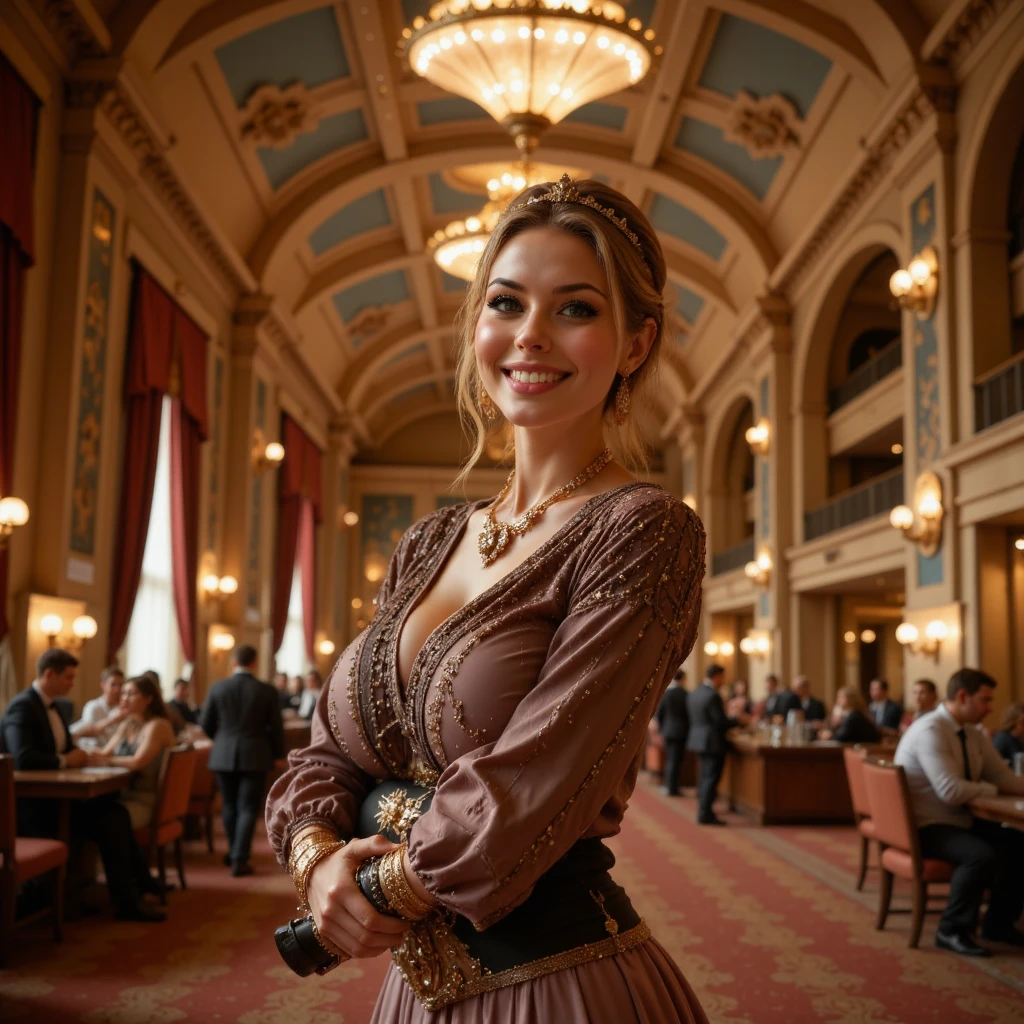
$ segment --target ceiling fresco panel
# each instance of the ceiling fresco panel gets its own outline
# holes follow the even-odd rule
[[[315,131],[298,136],[287,149],[258,148],[257,153],[272,188],[276,191],[290,179],[319,160],[332,153],[369,138],[366,122],[361,108],[325,117],[319,124]]]
[[[469,100],[461,97],[452,96],[441,99],[421,101],[416,104],[417,114],[420,126],[425,127],[463,121],[488,119],[489,115],[483,108]]]
[[[733,97],[742,89],[758,97],[780,94],[792,102],[802,118],[806,117],[832,65],[829,59],[792,38],[733,15],[725,14],[721,19],[698,81],[699,86]]]
[[[332,300],[343,322],[349,323],[363,310],[367,308],[397,305],[408,300],[411,295],[405,271],[398,269],[381,274],[334,294]]]
[[[676,298],[675,309],[691,324],[695,323],[703,308],[705,300],[694,292],[682,285],[675,284]],[[684,336],[680,337],[680,341],[685,340]]]
[[[626,107],[599,102],[591,102],[573,111],[564,118],[564,123],[580,123],[622,132],[629,112]]]
[[[432,172],[428,177],[429,188],[433,213],[437,215],[460,213],[475,212],[481,208],[487,200],[486,195],[470,193],[452,187],[439,172]]]
[[[726,140],[720,128],[705,121],[684,116],[674,141],[675,146],[707,161],[731,176],[762,201],[765,197],[782,163],[783,157],[777,157],[754,159],[742,145]]]
[[[392,221],[386,197],[383,190],[378,189],[348,204],[319,226],[309,237],[309,243],[314,255],[319,256],[345,241],[364,233],[391,225]]]
[[[349,77],[351,70],[332,7],[326,6],[287,18],[244,35],[218,48],[215,55],[238,107],[242,108],[250,94],[261,85],[275,84],[283,88],[300,81],[310,89],[328,82]]]
[[[690,209],[660,193],[655,193],[648,216],[654,227],[687,243],[716,261],[720,259],[727,245],[727,240],[716,228]]]

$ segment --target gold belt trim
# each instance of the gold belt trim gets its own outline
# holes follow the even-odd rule
[[[622,933],[495,973],[486,970],[454,933],[446,916],[435,914],[411,926],[401,946],[392,951],[392,959],[419,1002],[430,1012],[470,997],[513,985],[630,950],[647,940],[652,933],[644,920]]]

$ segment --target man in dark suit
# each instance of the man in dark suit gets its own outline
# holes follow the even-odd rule
[[[174,698],[167,702],[177,710],[185,724],[199,724],[199,709],[189,701],[190,681],[180,678],[175,681],[174,688]]]
[[[659,731],[664,741],[666,758],[663,791],[668,796],[680,796],[679,781],[689,728],[689,719],[687,709],[686,673],[681,667],[676,673],[660,702],[656,714]]]
[[[793,692],[797,697],[806,722],[824,721],[827,712],[823,703],[812,695],[810,691],[810,682],[807,676],[800,675],[793,682]]]
[[[687,705],[690,726],[686,747],[699,755],[700,771],[698,786],[698,823],[708,825],[725,825],[716,815],[713,808],[726,756],[726,733],[728,729],[741,723],[747,716],[731,720],[726,714],[722,699],[717,690],[725,671],[719,664],[711,663],[706,667],[704,680],[696,689],[688,694]]]
[[[38,658],[36,678],[31,686],[11,699],[0,721],[0,751],[13,756],[15,770],[56,770],[82,767],[102,758],[74,746],[70,732],[55,704],[58,698],[66,695],[74,686],[78,661],[71,653],[57,647],[48,649]],[[128,809],[113,794],[86,801],[71,801],[71,838],[92,840],[98,845],[116,917],[123,920],[162,921],[167,915],[142,901],[142,892],[158,891],[134,838]],[[57,806],[54,800],[20,798],[17,802],[17,834],[28,837],[55,838],[57,830]]]
[[[787,688],[779,688],[779,679],[773,674],[766,677],[766,685],[768,689],[768,696],[765,703],[763,718],[769,722],[776,718],[780,718],[785,721],[790,710],[800,709],[800,700],[794,692]]]
[[[869,709],[874,722],[883,733],[898,734],[903,712],[902,706],[888,698],[889,684],[885,679],[872,679],[869,686],[870,702]]]
[[[262,813],[267,774],[285,754],[283,725],[278,696],[274,687],[257,679],[252,673],[257,657],[255,647],[241,644],[234,652],[235,674],[214,684],[207,697],[201,717],[201,728],[213,741],[209,762],[209,768],[217,774],[223,801],[223,821],[229,844],[225,864],[230,863],[235,877],[253,874],[249,861],[252,839],[257,819]]]

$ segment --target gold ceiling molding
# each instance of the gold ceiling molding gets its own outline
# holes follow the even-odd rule
[[[1013,0],[968,0],[967,5],[930,49],[927,41],[924,48],[925,59],[947,64],[954,69],[958,68],[992,27],[1002,12],[1010,6]]]
[[[380,332],[390,320],[393,310],[391,306],[382,305],[366,307],[360,310],[352,320],[345,325],[348,336],[368,338]]]
[[[81,5],[71,0],[34,0],[34,5],[41,13],[46,26],[64,54],[72,64],[85,57],[101,57],[110,52],[112,44],[110,32],[100,16],[90,5]]]
[[[742,145],[753,159],[773,158],[784,155],[786,151],[800,146],[800,138],[796,129],[803,122],[792,103],[779,94],[759,98],[741,89],[736,95],[728,112],[724,134],[725,140]]]
[[[232,292],[244,294],[256,286],[240,257],[232,255],[216,236],[164,154],[172,140],[162,141],[160,134],[143,113],[131,89],[117,76],[100,74],[69,79],[66,84],[65,99],[67,109],[94,109],[106,119],[136,158],[138,176],[148,184],[162,205]]]
[[[262,86],[251,94],[240,114],[242,119],[239,131],[242,141],[255,147],[267,147],[277,149],[287,149],[298,136],[316,130],[322,116],[305,83],[297,82],[284,89],[273,83]]]

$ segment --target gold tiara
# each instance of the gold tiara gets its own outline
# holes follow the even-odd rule
[[[540,195],[532,197],[523,206],[544,201],[554,203],[575,203],[595,210],[615,225],[637,249],[643,258],[643,250],[638,235],[630,229],[625,217],[617,216],[614,208],[602,206],[594,199],[579,192],[575,183],[566,172],[561,177],[550,190]]]

